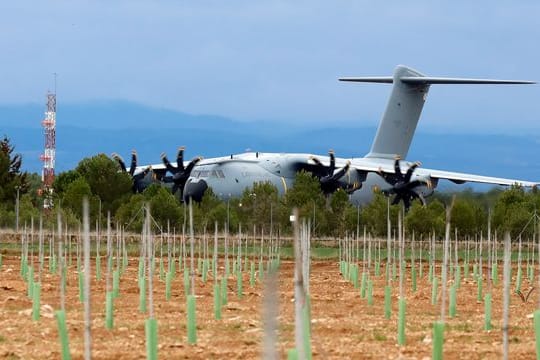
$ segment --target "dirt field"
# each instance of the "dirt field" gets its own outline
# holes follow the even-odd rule
[[[431,306],[431,287],[428,282],[426,266],[416,292],[412,294],[410,279],[407,279],[406,346],[397,346],[397,283],[393,290],[393,311],[391,320],[384,319],[384,276],[374,277],[374,304],[370,307],[355,288],[340,275],[337,262],[315,261],[312,266],[311,288],[312,310],[312,341],[313,357],[323,359],[366,359],[397,358],[418,359],[431,358],[431,325],[440,312],[439,305]],[[186,338],[186,308],[182,277],[177,275],[172,286],[172,299],[165,301],[165,284],[156,277],[154,293],[155,313],[158,320],[158,357],[166,359],[201,359],[260,358],[262,346],[262,330],[261,309],[263,288],[259,281],[253,289],[249,285],[249,273],[244,273],[244,296],[239,300],[236,295],[236,280],[230,277],[228,303],[223,310],[223,320],[213,320],[212,277],[204,284],[199,277],[196,284],[197,304],[198,345],[188,346]],[[42,359],[61,358],[56,321],[51,310],[59,307],[58,277],[45,271],[42,282],[42,315],[39,321],[32,321],[30,312],[32,304],[26,294],[26,283],[21,279],[18,257],[4,257],[0,275],[0,357],[12,359]],[[138,311],[137,259],[131,257],[128,268],[121,279],[119,298],[115,301],[114,330],[108,331],[104,327],[105,281],[92,280],[92,317],[93,357],[97,359],[137,359],[146,357],[144,323],[147,315]],[[495,289],[493,297],[493,331],[483,331],[483,304],[476,301],[476,284],[470,279],[465,279],[458,293],[456,318],[447,320],[444,350],[446,359],[499,359],[502,354],[502,281]],[[535,359],[535,347],[532,320],[526,316],[535,310],[538,293],[534,293],[526,304],[514,293],[511,298],[510,359]],[[286,358],[286,351],[294,346],[292,262],[283,262],[279,275],[279,350],[281,358]],[[69,270],[66,304],[70,346],[73,359],[83,358],[83,306],[78,297],[77,274],[73,265]],[[530,285],[524,280],[524,289]]]

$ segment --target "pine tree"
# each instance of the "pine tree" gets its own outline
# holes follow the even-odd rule
[[[19,188],[20,194],[27,193],[29,186],[26,172],[21,172],[22,158],[22,154],[14,154],[15,147],[10,142],[9,137],[5,136],[0,142],[0,203],[14,205],[15,203],[17,187]]]

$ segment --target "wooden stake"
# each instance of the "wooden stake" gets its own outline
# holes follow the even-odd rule
[[[509,358],[509,346],[508,342],[509,338],[508,335],[509,313],[510,291],[510,272],[511,246],[511,242],[510,233],[506,232],[504,236],[504,269],[503,274],[504,280],[503,303],[503,328],[502,326],[503,334],[503,359],[506,360]]]
[[[90,239],[89,216],[89,208],[88,199],[84,197],[83,204],[83,213],[84,241],[83,245],[84,251],[84,324],[85,322],[84,329],[85,329],[84,336],[84,354],[85,360],[91,360],[91,354],[92,341],[91,334],[91,320],[90,277],[91,270],[90,267]]]
[[[306,359],[304,349],[303,318],[302,308],[305,302],[303,278],[302,265],[301,240],[300,237],[299,214],[297,209],[293,209],[294,223],[294,242],[295,264],[294,283],[295,305],[295,346],[298,353],[298,359]]]
[[[450,206],[446,210],[446,221],[445,232],[444,251],[442,271],[442,283],[441,308],[441,312],[440,320],[443,324],[445,320],[446,293],[447,283],[447,277],[448,255],[449,257],[448,250],[450,239],[450,232],[451,214],[452,210],[455,200],[455,195],[454,195],[451,202]]]
[[[279,305],[278,286],[277,271],[270,270],[267,276],[264,277],[264,287],[263,310],[264,331],[263,344],[263,359],[268,360],[273,360],[278,359],[277,346],[277,331],[278,327]]]

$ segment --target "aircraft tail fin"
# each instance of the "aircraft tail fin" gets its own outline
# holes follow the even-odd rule
[[[417,71],[402,65],[396,67],[393,77],[348,77],[338,79],[342,81],[357,82],[386,83],[393,84],[392,91],[370,151],[365,157],[388,158],[394,158],[395,156],[406,157],[431,84],[535,84],[531,81],[515,80],[475,79],[461,78],[429,77]]]

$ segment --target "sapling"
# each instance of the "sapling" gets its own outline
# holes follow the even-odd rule
[[[278,292],[278,286],[277,271],[270,270],[268,274],[264,279],[263,318],[264,323],[263,328],[264,333],[263,340],[263,359],[268,360],[273,360],[278,359],[277,346],[278,337],[277,334],[278,325],[279,307],[278,303],[279,299]]]
[[[191,278],[190,295],[187,296],[187,328],[188,344],[192,345],[197,343],[196,324],[196,312],[195,289],[195,279],[194,248],[194,241],[195,243],[193,228],[193,218],[192,201],[189,201],[189,215],[190,237],[190,268]]]
[[[497,286],[498,282],[498,256],[497,235],[497,231],[495,231],[493,241],[493,250],[492,271],[492,275],[491,277],[493,286]]]
[[[244,270],[248,270],[247,269],[249,254],[248,247],[249,237],[249,233],[250,232],[246,231],[245,239],[245,243],[244,260]],[[255,237],[255,234],[256,228],[254,224],[254,228],[253,237]]]
[[[139,286],[139,310],[142,314],[147,311],[146,290],[146,272],[148,260],[147,259],[148,255],[147,254],[148,247],[146,243],[146,229],[143,222],[143,229],[141,234],[141,238],[139,260],[139,274],[138,278]],[[110,276],[110,270],[108,270],[108,276]],[[108,238],[108,245],[110,241]],[[108,281],[110,282],[110,278]]]
[[[40,214],[38,239],[39,243],[38,258],[38,265],[37,272],[38,274],[36,283],[34,282],[33,275],[31,280],[32,288],[32,298],[33,302],[32,311],[32,318],[35,322],[40,319],[40,313],[41,279],[41,265],[40,261],[41,253],[41,240],[43,236],[43,218]],[[32,249],[32,269],[33,267],[33,251]]]
[[[55,311],[55,314],[57,321],[59,336],[61,348],[61,356],[62,360],[70,360],[71,358],[69,347],[69,343],[66,323],[65,304],[65,273],[64,269],[66,266],[65,258],[63,255],[63,247],[62,240],[63,239],[59,238],[58,246],[60,273],[60,310]],[[57,221],[59,225],[59,228],[61,228],[61,222],[60,213],[57,213]]]
[[[173,268],[171,252],[171,240],[169,232],[168,231],[166,240],[167,244],[167,270],[165,274],[166,290],[165,294],[166,296],[166,300],[169,301],[171,297],[172,284],[173,274]]]
[[[338,239],[338,257],[339,263],[338,261],[340,268],[340,272],[343,276],[343,259],[342,244],[342,240],[340,239]]]
[[[217,320],[221,319],[221,305],[222,301],[221,292],[221,287],[218,281],[218,253],[217,255],[218,249],[218,224],[216,220],[215,225],[214,245],[213,256],[213,262],[214,276],[213,274],[214,282],[214,318]]]
[[[68,264],[66,265],[71,266],[72,264],[72,251],[71,240],[71,236],[68,236]],[[79,235],[80,233],[80,225],[79,227]]]
[[[302,271],[303,285],[304,301],[302,311],[303,341],[304,352],[306,359],[312,359],[311,344],[311,311],[309,287],[310,271],[310,231],[311,227],[309,223],[306,227],[305,220],[303,223],[301,235],[300,239],[302,259]]]
[[[185,225],[183,226],[182,235],[182,258],[183,270],[184,286],[184,290],[186,299],[190,292],[190,285],[191,281],[190,274],[190,268],[187,267],[187,254],[185,236]]]
[[[40,221],[39,242],[38,258],[39,266],[39,277],[38,281],[41,282],[41,272],[43,271],[44,261],[44,252],[43,245],[44,247],[43,236],[43,218],[44,217],[40,216]],[[59,237],[60,239],[60,234]]]
[[[96,272],[96,280],[99,281],[101,280],[101,264],[100,245],[101,235],[99,226],[97,220],[96,222]]]
[[[264,229],[265,228],[261,227],[261,234],[260,249],[260,253],[258,267],[258,276],[261,281],[264,279],[264,268],[263,259],[264,239]]]
[[[419,259],[418,274],[419,278],[422,278],[423,276],[423,262],[422,264],[423,256],[423,238],[421,237],[419,241]]]
[[[411,244],[411,274],[412,288],[413,292],[416,292],[417,288],[417,276],[415,258],[415,234],[413,231],[412,235]]]
[[[375,271],[375,276],[380,276],[380,272],[381,256],[381,242],[380,237],[377,237],[377,247],[376,252],[377,250],[376,256]]]
[[[398,329],[398,345],[405,345],[405,324],[406,300],[404,294],[404,275],[405,270],[403,266],[404,260],[404,239],[402,223],[402,215],[401,210],[398,214],[398,231],[399,253],[399,296]]]
[[[31,220],[30,246],[29,244],[30,251],[30,267],[31,273],[29,277],[28,276],[28,281],[30,292],[29,290],[29,295],[31,298],[34,280],[34,271],[33,273],[34,267],[34,218],[32,215]],[[54,251],[54,246],[53,248],[53,253]]]
[[[458,289],[460,288],[461,284],[461,268],[459,264],[459,256],[458,251],[459,247],[457,231],[457,227],[456,227],[454,243],[454,286]]]
[[[165,279],[165,275],[163,257],[163,234],[160,234],[160,240],[159,245],[160,249],[159,266],[159,277],[161,281],[164,281]]]
[[[391,233],[390,210],[390,200],[388,197],[387,202],[387,257],[386,262],[387,260],[386,269],[386,284],[384,292],[385,293],[384,302],[384,311],[386,319],[390,319],[392,303],[391,302],[391,292],[392,294],[391,281],[390,270],[392,262],[391,253]]]
[[[143,231],[145,241],[147,246],[147,252],[148,284],[148,307],[149,317],[145,322],[146,347],[147,353],[147,358],[152,360],[157,359],[157,322],[154,316],[153,291],[153,281],[155,250],[150,220],[151,218],[150,207],[147,203],[145,206],[145,217]]]
[[[224,278],[227,279],[230,273],[229,255],[228,250],[229,252],[228,235],[228,223],[227,223],[224,230],[224,244],[225,250],[224,248],[225,254],[225,274]]]
[[[224,275],[221,280],[221,296],[222,300],[221,305],[226,305],[228,301],[228,279],[230,268],[229,270],[228,248],[228,226],[226,223],[224,231],[224,245],[225,257],[224,261],[225,261]]]
[[[479,254],[479,258],[477,274],[477,301],[481,302],[483,299],[483,268],[482,270],[483,264],[482,258],[483,256],[482,252],[483,248],[483,237],[482,233],[480,233]]]
[[[536,356],[537,360],[540,359],[540,292],[538,296],[537,311],[536,309],[533,316],[535,336],[536,350]],[[538,233],[538,267],[540,270],[540,230]],[[540,290],[540,275],[537,275],[538,281],[538,287]],[[536,241],[536,235],[533,239]],[[535,228],[536,231],[536,225]]]
[[[518,257],[517,272],[516,285],[515,292],[518,293],[521,291],[522,279],[522,263],[521,265],[522,259],[522,239],[521,235],[519,235],[518,240]]]
[[[107,329],[110,330],[113,328],[114,305],[113,301],[113,293],[111,287],[111,263],[109,260],[112,256],[111,234],[110,219],[110,211],[107,214],[107,231],[106,236],[107,244],[107,262],[106,285],[106,315],[105,324]],[[140,280],[139,285],[140,287]]]
[[[491,330],[492,327],[491,322],[491,316],[492,294],[491,270],[492,264],[492,258],[491,253],[492,255],[491,238],[491,213],[489,210],[488,217],[488,235],[487,239],[488,257],[487,261],[488,263],[488,267],[486,276],[487,282],[487,292],[484,298],[485,319],[484,326],[484,330]]]
[[[303,317],[305,316],[302,308],[305,302],[305,297],[303,280],[302,261],[300,230],[298,215],[298,210],[294,209],[293,213],[294,219],[294,242],[295,264],[294,278],[295,312],[295,346],[299,359],[307,359],[307,355],[305,351],[304,342],[304,332],[305,330]]]
[[[441,305],[440,320],[433,323],[433,341],[432,358],[436,360],[441,360],[443,357],[444,329],[445,323],[445,312],[446,298],[447,276],[448,252],[448,245],[450,241],[450,230],[451,214],[455,198],[454,196],[450,205],[446,210],[446,223],[445,230],[444,251],[442,268],[441,272],[442,284],[442,292]]]
[[[470,251],[470,239],[468,235],[466,238],[466,254],[464,264],[464,277],[467,278],[469,277],[469,269]]]
[[[212,264],[214,282],[216,283],[217,282],[218,270],[219,266],[218,247],[218,223],[216,220],[215,225],[214,245],[213,254]]]
[[[367,283],[366,262],[366,245],[367,239],[366,232],[366,228],[364,227],[363,239],[362,243],[363,247],[362,252],[362,268],[361,289],[361,296],[363,299],[366,298]],[[355,273],[358,274],[358,272]]]
[[[187,255],[185,237],[185,226],[184,224],[182,229],[181,246],[181,252],[182,260],[181,258],[182,264],[182,269],[185,270],[187,269]]]
[[[203,271],[202,278],[203,282],[206,282],[208,274],[209,269],[208,266],[208,240],[206,230],[206,226],[204,227],[203,236],[203,266],[202,264]]]
[[[393,252],[392,271],[392,280],[395,281],[396,281],[397,273],[397,264],[396,260],[398,257],[398,248],[399,247],[395,246],[393,248]],[[395,244],[396,242],[396,231],[394,228],[393,241]]]
[[[83,219],[84,237],[83,241],[84,259],[84,330],[84,354],[85,360],[91,360],[91,348],[92,344],[91,329],[91,320],[90,275],[91,271],[90,266],[90,240],[89,217],[89,209],[88,200],[85,196],[83,200]]]
[[[509,232],[505,232],[504,239],[504,256],[503,285],[504,288],[503,293],[503,328],[502,326],[503,334],[503,359],[506,360],[509,358],[509,346],[508,342],[509,338],[508,330],[509,322],[509,313],[510,291],[510,270],[511,262],[510,264],[511,254],[511,241]]]
[[[240,299],[243,295],[243,289],[242,268],[242,238],[241,223],[239,226],[238,242],[237,247],[237,268],[235,268],[235,270],[237,278],[237,295]]]
[[[473,273],[473,277],[475,281],[477,281],[478,275],[478,246],[477,235],[475,235],[474,248],[474,256]]]

